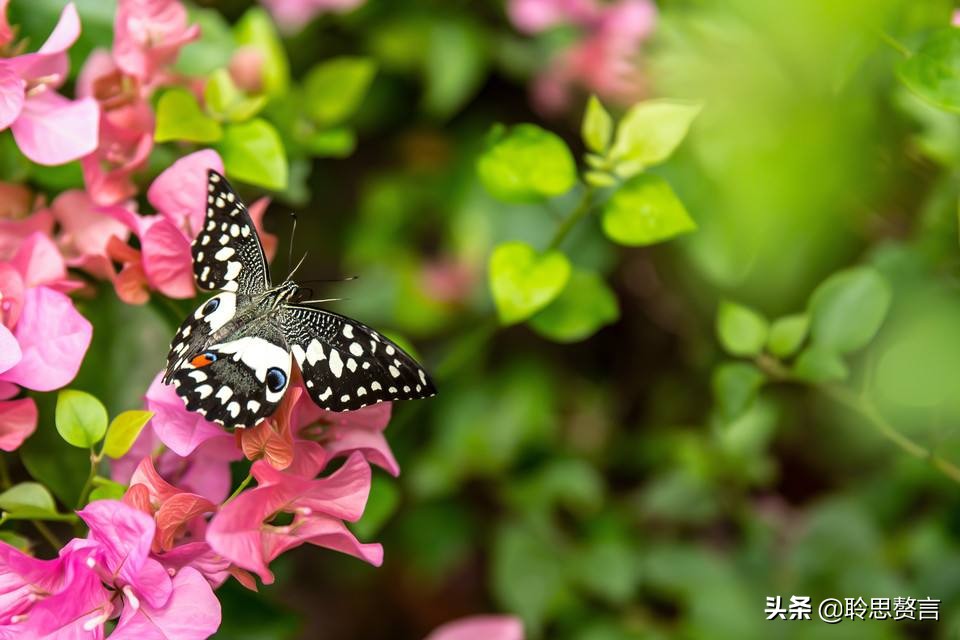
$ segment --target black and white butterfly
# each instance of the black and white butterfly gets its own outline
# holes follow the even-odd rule
[[[209,170],[205,222],[192,245],[194,271],[199,288],[219,291],[183,322],[171,345],[164,377],[165,384],[172,384],[189,409],[229,428],[251,427],[274,411],[290,385],[292,362],[295,358],[309,395],[320,407],[333,411],[347,411],[386,401],[424,398],[436,395],[434,384],[421,366],[398,346],[369,327],[346,317],[298,303],[304,290],[289,279],[273,287],[264,250],[246,207],[223,176]]]

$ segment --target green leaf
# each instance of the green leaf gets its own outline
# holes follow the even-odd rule
[[[421,52],[425,87],[423,95],[423,108],[431,116],[445,118],[455,113],[478,91],[487,76],[488,58],[486,43],[488,39],[475,23],[463,19],[433,17],[427,23],[426,43],[417,43],[417,49]]]
[[[617,178],[609,173],[604,171],[586,171],[584,174],[584,181],[591,186],[602,188],[609,187],[617,184]]]
[[[497,600],[503,609],[517,613],[529,627],[536,631],[550,613],[560,608],[567,597],[566,570],[561,551],[553,541],[527,527],[510,524],[500,528],[494,539],[492,566],[492,589]]]
[[[251,47],[257,50],[263,58],[262,76],[264,92],[269,96],[284,94],[289,86],[290,78],[289,63],[281,41],[272,20],[265,10],[259,7],[255,7],[248,10],[234,26],[234,36],[238,45]]]
[[[273,126],[265,120],[258,118],[244,123],[231,124],[226,127],[224,136],[219,146],[227,173],[233,178],[251,184],[279,191],[287,188],[288,170],[285,150],[279,136]]]
[[[629,246],[644,246],[660,242],[697,229],[696,225],[668,183],[658,176],[643,174],[633,178],[621,186],[610,198],[604,206],[602,224],[605,233],[612,241]]]
[[[849,377],[849,369],[841,357],[836,353],[827,349],[813,345],[800,353],[793,365],[793,372],[798,378],[814,383],[841,381]]]
[[[67,389],[59,392],[56,405],[55,420],[57,430],[65,441],[78,448],[91,448],[104,437],[108,424],[107,411],[101,402],[94,396],[85,392]]]
[[[0,541],[10,545],[20,550],[25,552],[29,550],[31,546],[31,540],[15,532],[7,530],[2,530],[0,533]]]
[[[588,101],[581,128],[582,137],[587,148],[599,154],[605,153],[610,143],[613,131],[613,120],[600,101],[595,95],[591,95]]]
[[[91,491],[88,502],[93,502],[99,500],[120,500],[126,493],[127,487],[119,483],[109,481],[102,478],[100,484]]]
[[[153,415],[152,411],[136,410],[130,410],[117,415],[111,422],[106,434],[103,452],[108,456],[115,459],[121,457],[127,453],[144,427]]]
[[[773,322],[770,328],[767,344],[770,353],[780,358],[787,358],[795,354],[806,338],[810,322],[809,316],[805,313],[801,313],[782,317]]]
[[[808,307],[811,318],[810,331],[813,343],[818,346],[837,353],[847,353],[860,349],[870,342],[878,331],[887,313],[891,300],[891,290],[883,276],[871,267],[857,267],[833,274],[818,287],[811,296]]]
[[[630,167],[622,177],[631,177],[645,168],[665,161],[682,141],[686,135],[691,124],[702,108],[699,104],[663,99],[658,99],[638,103],[631,108],[620,121],[610,155],[614,162]]]
[[[158,101],[157,110],[155,138],[158,143],[173,140],[182,140],[196,142],[215,142],[223,136],[222,128],[218,122],[204,113],[192,93],[184,89],[174,88],[163,93]]]
[[[745,412],[753,403],[765,379],[763,373],[751,364],[743,362],[730,362],[719,365],[714,371],[712,377],[712,389],[715,401],[723,417],[728,420],[735,419]]]
[[[960,111],[960,31],[952,27],[947,27],[932,34],[914,54],[902,60],[897,67],[897,76],[914,93],[925,100],[940,108],[955,112]]]
[[[566,343],[576,342],[588,338],[603,326],[613,323],[619,318],[619,308],[616,296],[601,276],[591,271],[574,270],[562,292],[545,308],[530,319],[529,323],[538,333],[557,342]]]
[[[717,334],[720,342],[726,351],[732,355],[744,357],[756,356],[761,352],[767,339],[769,327],[767,320],[757,312],[745,306],[724,300],[720,305],[717,316]]]
[[[490,133],[488,146],[478,160],[477,169],[480,180],[488,191],[497,198],[510,202],[532,202],[560,195],[570,190],[576,182],[576,168],[573,157],[564,141],[554,134],[532,124],[522,124],[508,129],[498,124]]]
[[[317,124],[324,127],[338,125],[351,116],[361,104],[376,73],[376,63],[369,58],[343,56],[326,61],[316,65],[308,73],[303,84],[306,111]]]
[[[557,250],[538,255],[531,246],[521,242],[510,242],[498,245],[494,250],[489,262],[489,277],[492,294],[502,324],[509,325],[523,321],[545,307],[559,295],[570,277],[571,267],[565,255]]]
[[[335,157],[340,158],[348,156],[352,153],[356,145],[356,137],[352,129],[344,127],[338,127],[315,132],[302,141],[303,146],[315,157]]]
[[[23,482],[12,487],[0,494],[0,510],[19,515],[43,515],[57,513],[56,505],[53,497],[47,488],[36,482]]]
[[[178,72],[190,76],[205,76],[217,69],[229,64],[235,45],[234,37],[229,24],[220,12],[213,9],[200,9],[187,4],[189,21],[200,26],[201,34],[199,39],[187,44],[181,49],[173,68]]]
[[[254,116],[265,106],[267,99],[266,95],[248,96],[236,87],[228,70],[220,68],[213,72],[208,78],[204,93],[204,98],[207,108],[214,117],[233,122],[242,122],[248,120]]]

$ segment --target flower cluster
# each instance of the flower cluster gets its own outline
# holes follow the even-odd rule
[[[619,0],[609,3],[592,0],[509,0],[508,15],[518,30],[528,34],[537,34],[561,26],[575,27],[580,32],[575,41],[555,56],[542,73],[535,78],[533,87],[534,101],[545,112],[560,111],[569,105],[572,88],[578,87],[612,102],[627,104],[637,100],[644,92],[644,78],[639,65],[639,45],[652,33],[656,17],[656,7],[651,0]]]

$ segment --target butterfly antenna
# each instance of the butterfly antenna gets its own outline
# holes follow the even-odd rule
[[[334,302],[348,300],[348,298],[328,298],[326,299],[320,299],[300,301],[296,304],[308,304],[321,303]]]
[[[327,279],[311,279],[299,281],[302,283],[324,283],[343,282],[350,281],[358,279],[358,276],[348,276],[350,277]]]
[[[305,260],[308,255],[306,251],[300,260],[289,273],[286,279],[289,281],[301,266]]]
[[[295,236],[297,223],[297,217],[295,212],[291,212],[290,214],[293,221],[288,252],[288,265],[292,265],[292,257],[293,253]],[[291,270],[291,275],[293,273]],[[289,279],[289,275],[287,279]]]

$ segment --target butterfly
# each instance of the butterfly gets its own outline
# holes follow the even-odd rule
[[[246,206],[223,176],[211,169],[208,173],[205,223],[192,244],[193,270],[199,288],[219,292],[204,302],[182,323],[171,344],[163,381],[173,386],[188,408],[227,428],[252,427],[275,410],[291,384],[292,361],[296,360],[309,396],[318,406],[331,411],[349,411],[385,401],[416,399],[434,396],[437,390],[422,366],[393,342],[371,328],[345,316],[310,306],[302,301],[304,289],[290,279],[273,286],[264,250]]]

